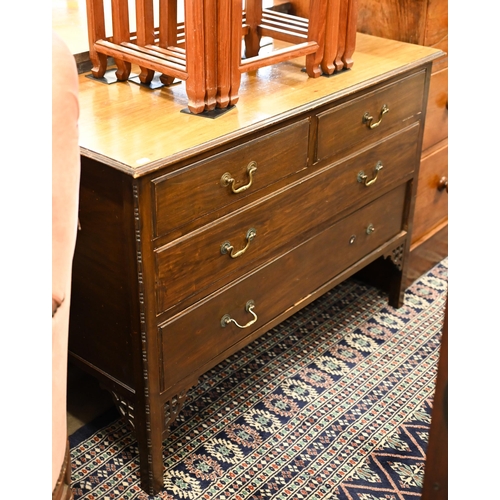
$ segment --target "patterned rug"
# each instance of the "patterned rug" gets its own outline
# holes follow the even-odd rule
[[[74,499],[251,500],[269,499],[278,500],[403,500],[420,498],[447,287],[448,259],[445,259],[406,290],[404,307],[397,309],[388,306],[386,296],[377,289],[351,279],[343,283],[201,377],[198,385],[192,389],[165,445],[164,456],[164,490],[154,498],[140,490],[138,449],[126,421],[113,412],[70,436]]]

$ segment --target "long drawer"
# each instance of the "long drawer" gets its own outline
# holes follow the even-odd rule
[[[424,94],[425,72],[421,71],[393,84],[391,84],[334,108],[318,115],[317,161],[338,159],[357,148],[363,147],[381,139],[393,132],[404,128],[421,118],[423,108]]]
[[[157,315],[214,283],[221,286],[236,278],[254,266],[277,256],[286,249],[295,246],[303,239],[308,231],[329,220],[339,212],[358,203],[368,202],[378,196],[395,183],[402,182],[412,173],[418,161],[417,146],[419,122],[397,134],[355,156],[312,175],[306,180],[276,194],[205,229],[161,247],[155,252]]]
[[[162,391],[191,374],[194,366],[202,372],[204,366],[231,346],[271,320],[347,268],[401,232],[403,227],[403,217],[407,185],[403,184],[380,198],[350,215],[284,255],[253,272],[170,320],[159,326],[159,335],[162,357],[162,370],[161,383]]]
[[[160,236],[208,214],[216,212],[219,217],[235,202],[254,194],[263,188],[274,183],[280,179],[297,172],[307,167],[309,131],[309,120],[308,118],[245,143],[182,169],[153,180],[153,227],[155,236]]]

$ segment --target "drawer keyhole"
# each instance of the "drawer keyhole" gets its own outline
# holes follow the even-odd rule
[[[369,224],[366,230],[366,234],[369,235],[370,235],[375,232],[375,228],[374,228],[373,224]]]

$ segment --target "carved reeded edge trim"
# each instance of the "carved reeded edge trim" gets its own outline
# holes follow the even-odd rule
[[[146,318],[145,320],[145,295],[143,277],[142,245],[140,225],[139,198],[139,192],[138,181],[133,181],[134,225],[136,246],[137,276],[138,280],[139,302],[140,328],[142,365],[143,372],[145,413],[146,441],[148,449],[148,459],[147,463],[148,473],[148,481],[151,486],[153,482],[152,453],[151,419],[150,408],[149,379],[149,367],[147,347]],[[153,494],[151,487],[150,495]]]

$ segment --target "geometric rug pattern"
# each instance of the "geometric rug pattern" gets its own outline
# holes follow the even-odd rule
[[[97,421],[71,436],[72,486],[75,500],[121,499],[128,500],[225,500],[403,500],[420,498],[422,486],[448,280],[448,258],[443,260],[406,290],[404,307],[397,309],[388,306],[386,295],[377,289],[352,279],[347,280],[202,376],[197,386],[192,388],[164,446],[164,489],[152,498],[140,490],[138,448],[127,422],[114,412],[109,422]]]

